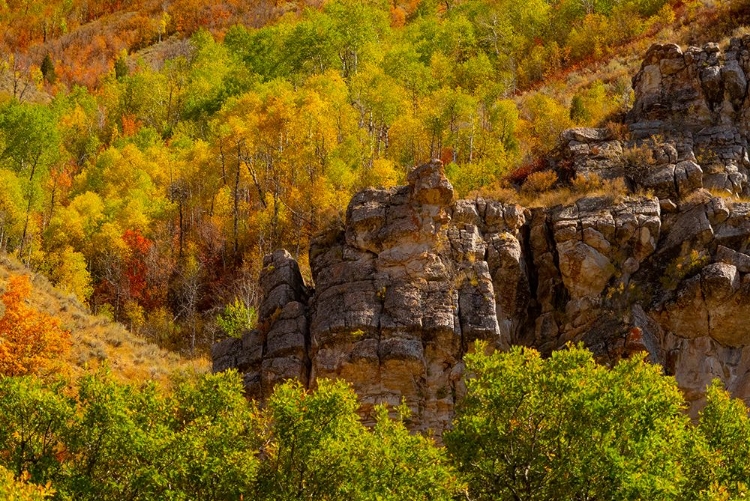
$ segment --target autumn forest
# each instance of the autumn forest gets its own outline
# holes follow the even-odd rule
[[[548,79],[614,54],[617,47],[635,41],[671,23],[687,23],[704,5],[657,0],[508,2],[491,0],[386,2],[337,0],[323,3],[222,2],[211,6],[185,0],[171,2],[3,1],[0,5],[0,65],[0,247],[75,296],[94,311],[124,322],[130,329],[163,346],[191,352],[204,350],[215,339],[253,321],[257,295],[255,284],[263,254],[284,246],[305,264],[309,240],[315,232],[342,219],[349,197],[362,187],[402,185],[409,168],[431,158],[441,158],[460,195],[509,182],[514,172],[529,172],[539,154],[553,147],[560,131],[569,126],[601,123],[627,108],[631,97],[628,67],[614,68],[606,79],[586,79],[567,92],[539,88]]]
[[[674,373],[679,351],[653,348],[633,312],[647,294],[628,281],[633,269],[660,275],[664,302],[685,279],[702,295],[685,309],[706,303],[700,288],[724,276],[700,274],[710,259],[679,235],[662,274],[644,259],[625,259],[630,240],[601,237],[580,261],[604,263],[596,299],[630,323],[615,344],[604,332],[597,354],[586,337],[558,337],[533,348],[502,344],[498,334],[523,301],[532,338],[554,322],[584,332],[562,315],[573,309],[562,272],[544,283],[535,267],[563,268],[552,251],[553,223],[533,226],[532,215],[589,196],[649,199],[617,210],[632,217],[639,255],[655,250],[663,211],[671,220],[714,198],[700,238],[735,220],[735,194],[701,189],[663,202],[632,180],[580,176],[555,161],[562,130],[598,126],[589,137],[630,140],[625,118],[640,89],[633,78],[651,44],[674,42],[662,52],[716,40],[710,47],[750,45],[750,2],[738,0],[0,0],[0,500],[365,500],[746,499],[750,490],[750,418],[746,407],[717,380],[688,396]],[[515,253],[496,284],[477,275],[488,240],[445,266],[445,276],[427,277],[429,243],[442,252],[461,239],[421,240],[413,249],[423,290],[376,281],[372,255],[345,263],[361,308],[360,318],[321,330],[346,348],[326,353],[312,330],[310,246],[330,234],[344,241],[348,203],[361,189],[403,186],[415,166],[423,164],[446,199],[487,197],[464,206],[485,213],[492,198],[500,226],[486,261]],[[360,385],[379,377],[403,393],[373,383],[367,403],[344,376],[311,376],[310,346],[315,343],[318,368],[357,351]],[[439,289],[450,299],[423,314],[445,317],[444,331],[401,321],[417,309],[407,300]],[[741,262],[727,280],[727,297],[747,288],[750,257],[727,247],[713,245]],[[657,162],[646,144],[619,148],[624,163],[643,175]],[[281,284],[294,292],[282,301],[261,307],[261,276],[270,277],[264,296]],[[670,163],[666,184],[679,191],[677,148],[659,143]],[[445,416],[441,430],[414,426],[427,406]],[[736,364],[710,374],[737,372],[742,350],[730,345],[722,354]],[[210,372],[207,358],[218,341],[227,364]],[[738,66],[715,71],[716,83],[736,74],[746,94],[747,82]],[[689,338],[695,357],[703,357],[702,345],[725,349],[706,337]],[[285,376],[285,356],[305,367],[305,377]],[[539,228],[539,255],[518,243]],[[582,233],[576,204],[566,240]],[[277,353],[264,358],[276,320]],[[532,294],[533,288],[559,294],[547,304]],[[263,257],[281,248],[279,271]],[[348,293],[336,289],[328,298],[337,306]],[[589,314],[588,295],[575,313]],[[251,383],[264,391],[249,399]],[[665,364],[649,357],[661,349]]]

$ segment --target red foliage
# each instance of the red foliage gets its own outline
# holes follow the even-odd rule
[[[128,137],[133,135],[139,131],[141,124],[134,115],[128,114],[130,115],[124,115],[121,117],[122,125],[122,130],[123,136]]]
[[[440,156],[440,160],[442,161],[444,165],[447,165],[453,162],[454,154],[454,152],[452,148],[447,148],[447,147],[442,149]]]
[[[129,250],[129,254],[125,262],[125,276],[127,280],[128,286],[129,297],[137,301],[144,306],[150,306],[151,298],[147,286],[148,267],[147,266],[147,257],[153,245],[152,241],[145,237],[138,230],[126,230],[122,238]]]
[[[524,183],[527,177],[533,173],[547,169],[547,162],[542,158],[535,158],[525,162],[519,167],[510,173],[507,178],[512,184],[520,185]]]

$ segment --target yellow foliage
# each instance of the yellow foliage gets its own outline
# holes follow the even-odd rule
[[[521,107],[521,114],[523,118],[519,132],[520,140],[530,146],[532,150],[536,148],[542,151],[551,149],[557,144],[559,137],[563,130],[569,128],[573,125],[570,119],[568,108],[564,106],[551,97],[537,93],[524,100]]]
[[[25,471],[20,478],[16,479],[12,473],[4,467],[0,466],[0,498],[4,501],[41,501],[45,499],[50,498],[56,493],[49,485],[45,486],[37,485],[29,482],[29,474]]]
[[[124,309],[124,313],[130,325],[130,330],[135,333],[139,333],[146,321],[144,308],[137,303],[137,301],[129,300],[125,304]]]
[[[85,257],[81,253],[76,251],[70,246],[66,246],[61,252],[49,255],[48,256],[50,263],[49,278],[56,286],[65,292],[74,294],[79,301],[83,303],[89,298],[93,291],[90,274],[87,269]]]
[[[63,246],[69,244],[79,249],[86,249],[89,240],[98,229],[104,218],[104,203],[99,195],[92,191],[88,191],[75,197],[67,207],[60,208],[52,218],[46,231],[46,238],[49,247]]]
[[[403,169],[399,170],[395,163],[389,160],[383,159],[376,159],[373,163],[371,174],[373,183],[380,187],[388,188],[403,182]]]

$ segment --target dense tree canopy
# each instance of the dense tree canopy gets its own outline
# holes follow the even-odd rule
[[[120,500],[125,499],[153,500],[174,499],[234,500],[238,499],[301,500],[449,499],[461,487],[442,450],[430,439],[408,433],[401,420],[391,420],[385,408],[378,410],[377,426],[370,431],[359,422],[355,394],[346,384],[322,382],[316,392],[309,392],[292,382],[279,387],[265,410],[260,410],[242,396],[241,378],[235,373],[191,377],[179,383],[168,396],[149,384],[141,389],[117,383],[104,371],[81,378],[76,389],[64,389],[60,384],[46,385],[32,377],[7,377],[0,379],[0,466],[39,485],[50,483],[62,499]]]
[[[589,351],[579,347],[561,350],[544,360],[535,350],[516,347],[505,353],[483,354],[481,344],[476,352],[467,356],[467,395],[459,407],[452,429],[444,437],[449,454],[467,482],[472,499],[552,500],[557,499],[595,500],[640,499],[742,499],[750,483],[750,472],[743,461],[750,443],[748,410],[742,401],[731,399],[718,382],[708,389],[707,402],[696,425],[691,423],[685,412],[684,400],[673,378],[662,375],[660,367],[636,358],[622,361],[610,369],[596,363]]]
[[[745,404],[732,398],[716,383],[708,389],[706,405],[695,423],[684,414],[684,401],[673,379],[640,358],[625,360],[610,369],[597,363],[585,348],[567,348],[543,360],[535,350],[516,348],[506,353],[483,354],[481,346],[467,357],[467,391],[442,447],[430,438],[406,430],[407,408],[375,407],[372,429],[361,424],[356,396],[346,382],[321,380],[314,391],[292,381],[280,384],[262,408],[243,397],[241,377],[236,373],[177,376],[169,390],[148,384],[138,387],[116,382],[106,370],[86,374],[72,384],[29,376],[0,376],[0,489],[17,488],[32,500],[53,492],[56,499],[122,500],[203,499],[314,500],[440,500],[459,499],[558,500],[672,499],[685,500],[744,499],[750,480],[746,458],[750,448],[750,421]]]
[[[703,2],[655,0],[380,0],[172,2],[55,0],[0,0],[0,251],[12,253],[98,313],[116,318],[159,344],[195,353],[219,336],[237,336],[253,324],[258,295],[255,285],[263,254],[283,246],[291,251],[308,274],[306,249],[315,232],[344,217],[347,200],[360,188],[402,184],[410,167],[435,157],[443,160],[452,183],[461,195],[500,182],[513,170],[553,147],[560,132],[571,125],[597,125],[630,106],[629,72],[615,64],[605,80],[566,81],[570,93],[534,87],[585,62],[604,59],[625,44],[678,19],[693,19]],[[169,389],[118,384],[104,371],[69,381],[61,368],[69,337],[57,322],[27,305],[28,283],[18,278],[4,291],[0,337],[0,497],[27,499],[365,499],[741,499],[750,485],[750,424],[746,407],[718,386],[709,387],[706,406],[696,424],[687,420],[675,382],[638,358],[602,368],[585,349],[571,348],[544,359],[531,349],[485,355],[481,346],[467,358],[467,393],[443,446],[406,430],[406,410],[377,407],[371,430],[360,424],[356,397],[345,383],[320,381],[314,391],[291,382],[279,386],[262,408],[244,398],[238,374],[184,376]]]

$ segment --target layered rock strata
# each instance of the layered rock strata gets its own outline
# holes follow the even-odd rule
[[[485,199],[457,200],[438,160],[413,170],[405,187],[360,192],[350,202],[344,227],[329,228],[311,244],[310,259],[314,289],[303,282],[297,264],[286,251],[278,251],[264,260],[259,327],[238,339],[225,340],[213,348],[214,371],[235,367],[244,374],[248,395],[263,400],[280,380],[295,378],[313,388],[319,378],[343,378],[351,382],[360,396],[365,422],[374,403],[407,404],[412,410],[412,429],[441,431],[448,425],[463,391],[463,356],[479,338],[502,350],[514,344],[533,346],[546,355],[570,342],[583,342],[606,364],[642,351],[676,378],[696,413],[710,379],[719,378],[736,395],[750,400],[750,266],[750,204],[730,197],[747,191],[747,85],[750,39],[734,40],[723,55],[714,45],[683,51],[672,45],[652,47],[634,81],[636,100],[629,117],[630,139],[615,138],[607,129],[576,129],[564,132],[557,167],[576,176],[625,177],[636,189],[646,188],[653,194],[623,197],[585,197],[566,206],[532,209]]]

